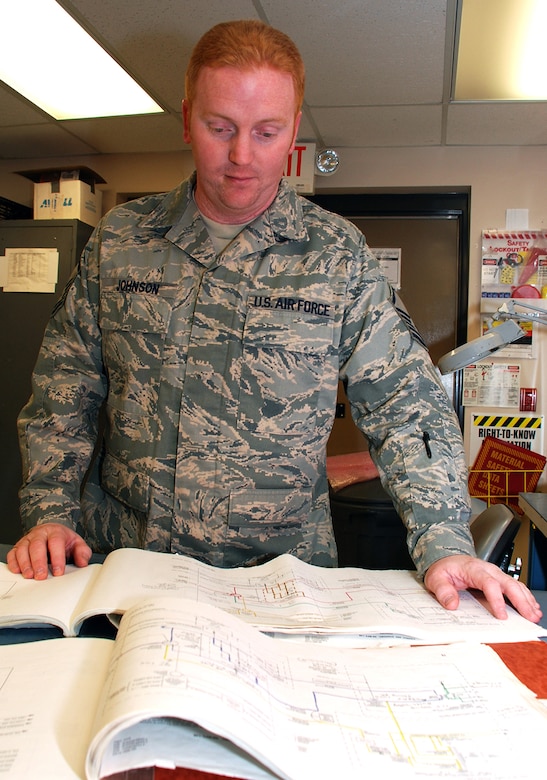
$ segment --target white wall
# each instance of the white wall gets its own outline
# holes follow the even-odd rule
[[[506,208],[529,209],[529,227],[534,228],[545,228],[547,224],[547,177],[541,173],[547,164],[547,146],[534,147],[481,147],[341,150],[341,166],[335,176],[318,180],[319,185],[340,188],[440,188],[469,186],[471,191],[470,250],[469,337],[479,335],[481,231],[486,228],[505,228]]]
[[[316,189],[357,190],[471,187],[470,293],[469,297],[470,337],[479,334],[480,268],[480,246],[481,230],[485,228],[504,228],[506,208],[528,209],[530,228],[546,228],[547,222],[547,146],[531,147],[452,147],[349,149],[340,149],[341,163],[336,175],[329,177],[316,177]],[[103,206],[106,210],[116,203],[117,193],[154,192],[170,189],[192,170],[191,153],[182,151],[177,153],[103,156],[0,161],[0,195],[27,205],[32,205],[32,183],[14,172],[45,167],[75,167],[85,165],[101,174],[107,183],[103,186]]]
[[[342,150],[340,171],[329,179],[319,180],[322,186],[334,186],[338,189],[361,187],[394,189],[399,188],[411,189],[415,187],[438,188],[469,186],[471,191],[469,307],[468,338],[480,335],[481,230],[489,228],[504,229],[506,225],[506,209],[529,209],[529,227],[538,229],[547,227],[547,177],[543,174],[547,161],[547,146],[532,147],[444,148]],[[521,386],[538,388],[537,414],[547,414],[547,358],[547,328],[538,327],[535,337],[537,359],[519,361],[521,369]],[[465,434],[466,449],[469,465],[473,464],[475,447],[471,445],[471,414],[485,412],[484,408],[470,407],[466,409]],[[547,456],[547,437],[544,433],[542,449],[534,444],[534,449]],[[499,408],[493,411],[500,414],[514,414],[516,410]],[[539,489],[547,490],[547,478],[544,474]],[[493,362],[506,362],[507,359],[492,357]]]
[[[0,196],[31,206],[33,198],[33,183],[15,172],[37,170],[44,168],[73,169],[84,166],[96,171],[107,183],[99,186],[103,193],[103,211],[108,210],[117,203],[118,193],[132,193],[159,192],[169,190],[190,173],[193,168],[193,160],[190,152],[181,151],[176,153],[152,154],[130,154],[90,156],[0,161]]]
[[[316,188],[338,191],[370,190],[471,188],[469,316],[469,339],[480,334],[480,281],[481,231],[486,228],[504,229],[507,209],[529,209],[529,228],[546,228],[547,222],[547,146],[525,147],[456,147],[340,149],[341,166],[333,177],[316,177]],[[44,167],[74,167],[84,165],[95,170],[105,179],[103,205],[105,210],[116,203],[118,193],[158,192],[171,188],[192,170],[191,153],[183,151],[169,154],[111,155],[75,158],[0,161],[0,196],[30,205],[32,201],[32,184],[13,172]],[[538,356],[537,361],[528,361],[524,371],[524,385],[544,388],[538,404],[538,413],[544,413],[547,405],[547,368]],[[544,351],[547,340],[547,334],[541,340],[540,351]]]

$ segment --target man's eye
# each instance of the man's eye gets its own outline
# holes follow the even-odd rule
[[[265,140],[270,140],[276,137],[277,135],[277,131],[273,130],[258,130],[257,135],[261,138]]]
[[[222,126],[209,125],[209,130],[212,134],[219,135],[228,134],[230,131],[230,129],[226,127]]]

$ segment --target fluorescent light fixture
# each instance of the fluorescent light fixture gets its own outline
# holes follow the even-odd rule
[[[547,28],[547,2],[543,0],[461,0],[461,11],[454,99],[462,101],[478,101],[547,100],[547,69],[545,63],[545,32]]]
[[[57,120],[156,113],[163,110],[94,39],[54,0],[3,0],[0,4],[0,29],[3,33],[0,48],[0,79]]]

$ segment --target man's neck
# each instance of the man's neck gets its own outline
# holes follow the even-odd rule
[[[215,249],[218,256],[244,228],[246,224],[229,224],[216,222],[203,214],[200,209],[201,217],[206,226],[208,232]]]

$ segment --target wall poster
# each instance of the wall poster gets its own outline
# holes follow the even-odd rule
[[[547,286],[547,230],[525,230],[521,231],[482,231],[481,298],[519,298],[536,299],[541,298],[543,288]]]
[[[480,362],[463,368],[463,404],[467,406],[478,406],[511,407],[518,409],[520,402],[520,364],[507,364]]]

